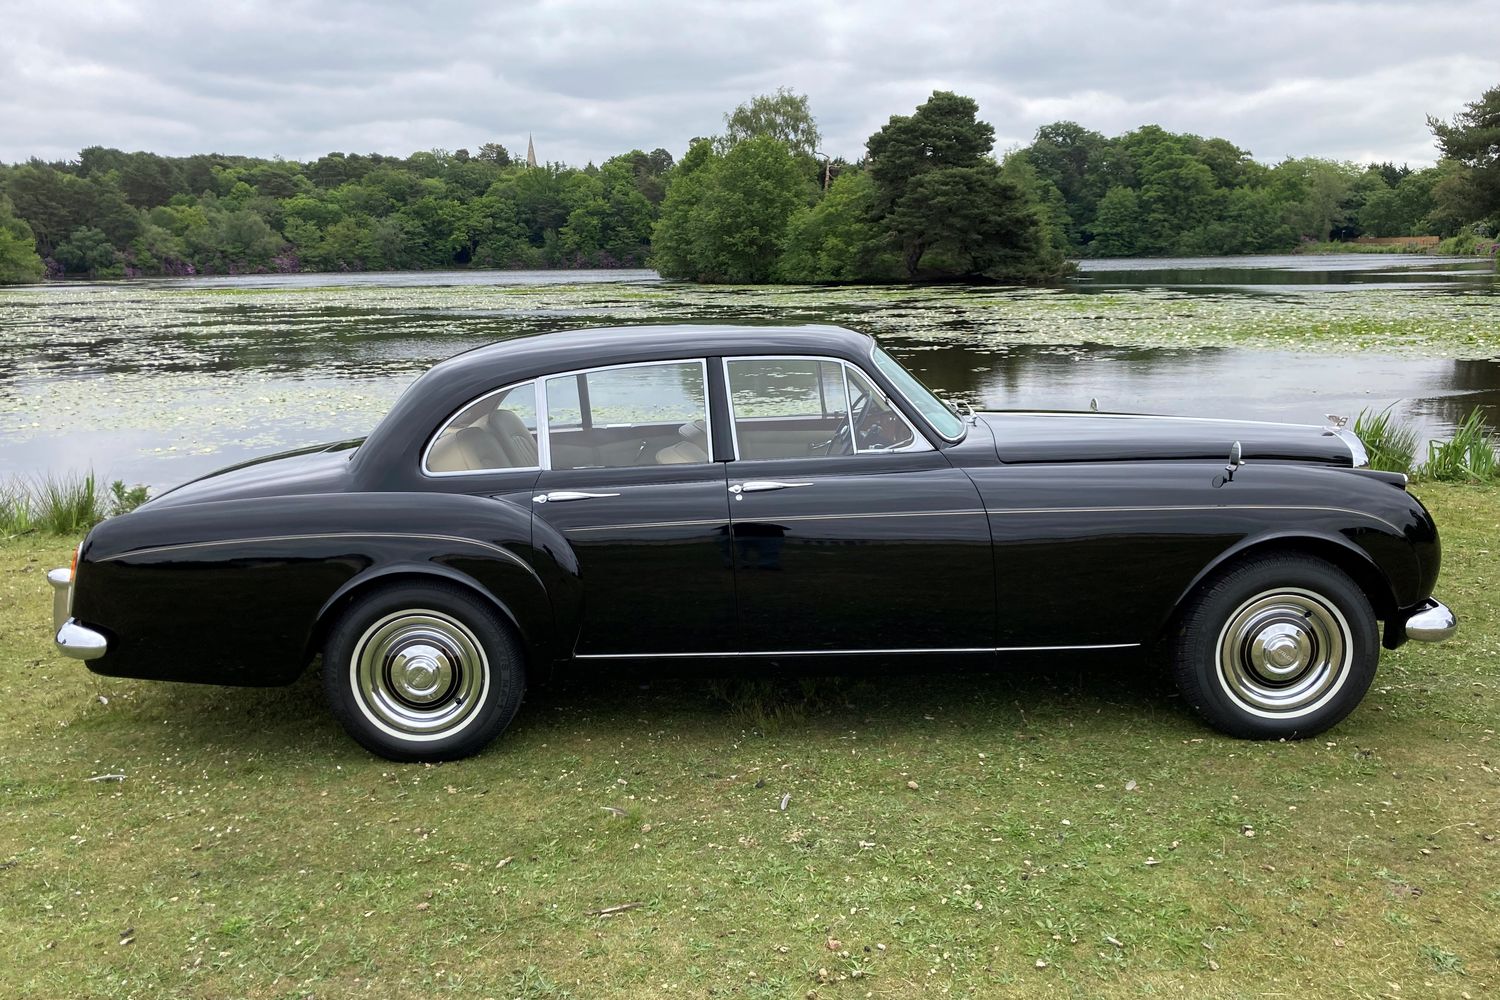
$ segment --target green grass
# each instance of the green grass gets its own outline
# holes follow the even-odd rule
[[[1388,651],[1366,704],[1329,735],[1301,743],[1242,743],[1204,729],[1153,672],[1062,660],[1050,669],[884,673],[828,678],[600,670],[535,682],[515,727],[480,758],[436,767],[393,764],[365,755],[330,720],[312,675],[292,688],[250,691],[100,678],[51,652],[45,569],[66,563],[72,539],[31,536],[0,545],[0,997],[830,997],[1489,996],[1500,990],[1500,596],[1495,585],[1500,489],[1431,483],[1420,488],[1445,533],[1441,594],[1464,622],[1450,644]],[[590,912],[627,902],[641,905],[608,917]]]
[[[1380,411],[1362,410],[1354,422],[1353,431],[1365,446],[1373,469],[1410,474],[1413,470],[1413,464],[1420,438],[1416,429],[1394,417],[1390,406]]]

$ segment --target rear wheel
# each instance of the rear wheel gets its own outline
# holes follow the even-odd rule
[[[1379,652],[1377,624],[1367,597],[1346,573],[1325,561],[1299,554],[1253,557],[1223,573],[1201,591],[1187,607],[1174,634],[1173,661],[1176,681],[1184,698],[1215,727],[1236,737],[1266,739],[1307,737],[1322,732],[1345,718],[1359,704],[1375,676]]]
[[[366,595],[346,610],[332,630],[323,651],[323,684],[332,711],[356,742],[377,754],[397,761],[442,761],[468,756],[481,750],[509,725],[520,705],[525,679],[521,652],[510,627],[492,607],[461,587],[438,583],[398,584]]]

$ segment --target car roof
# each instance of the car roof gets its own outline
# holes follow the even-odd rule
[[[559,372],[644,361],[742,354],[820,354],[849,357],[868,353],[873,340],[867,335],[832,325],[672,324],[591,328],[520,337],[483,346],[459,354],[435,366],[423,380],[442,381],[481,370],[513,381]]]
[[[419,448],[442,421],[479,396],[494,389],[556,373],[653,361],[739,355],[818,355],[858,361],[869,356],[874,340],[868,335],[830,325],[770,325],[676,324],[593,328],[520,337],[469,350],[437,364],[417,379],[373,430],[353,458],[357,473],[386,466],[396,476],[401,468],[417,469]]]

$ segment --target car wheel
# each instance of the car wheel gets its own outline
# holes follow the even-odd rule
[[[1186,701],[1216,728],[1235,737],[1261,739],[1298,738],[1319,734],[1345,718],[1363,698],[1375,675],[1379,653],[1377,623],[1368,598],[1347,574],[1325,561],[1297,554],[1251,558],[1218,575],[1195,596],[1182,615],[1173,636],[1173,663],[1177,685]]]
[[[357,742],[376,754],[396,761],[441,761],[465,757],[480,751],[510,724],[520,706],[525,683],[523,657],[512,630],[493,607],[461,587],[441,584],[402,584],[381,589],[354,602],[337,621],[324,645],[322,679],[333,713]]]

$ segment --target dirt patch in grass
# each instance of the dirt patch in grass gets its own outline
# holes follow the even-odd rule
[[[597,671],[536,684],[514,729],[479,759],[436,767],[394,765],[365,755],[328,718],[314,679],[267,692],[101,679],[50,651],[45,570],[68,560],[68,540],[0,543],[0,991],[6,997],[434,996],[495,997],[1076,995],[1490,996],[1500,985],[1500,616],[1495,589],[1500,490],[1422,485],[1445,535],[1442,594],[1464,621],[1452,643],[1388,652],[1367,703],[1325,738],[1294,744],[1237,742],[1204,730],[1151,671],[1122,663],[824,677]]]

